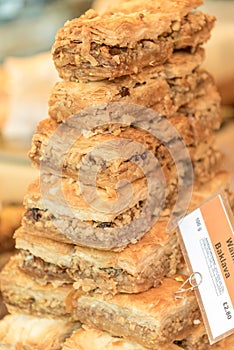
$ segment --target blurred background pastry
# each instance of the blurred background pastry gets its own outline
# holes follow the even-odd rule
[[[13,204],[3,204],[0,209],[0,272],[6,264],[14,253],[15,251],[15,241],[13,238],[14,231],[20,226],[22,216],[24,209],[22,205],[17,203]],[[8,312],[2,300],[1,293],[0,295],[0,319]]]
[[[20,225],[21,220],[24,210],[23,206],[20,204],[6,204],[8,205],[3,205],[3,207],[0,212],[0,254],[13,251],[15,245],[13,237],[14,232]],[[0,258],[0,269],[4,263],[5,259],[2,259],[2,255]]]

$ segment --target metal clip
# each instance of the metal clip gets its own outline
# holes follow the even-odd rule
[[[178,291],[174,292],[175,298],[178,299],[182,299],[185,297],[177,294],[180,294],[185,293],[191,290],[193,290],[199,286],[202,282],[202,277],[201,273],[197,272],[195,272],[191,274],[189,278],[187,278],[185,282],[181,285]],[[191,287],[185,288],[184,288],[189,282],[190,286]],[[198,282],[196,277],[199,277]]]

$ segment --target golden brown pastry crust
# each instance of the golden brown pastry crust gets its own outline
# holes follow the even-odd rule
[[[232,335],[227,337],[220,341],[216,343],[211,345],[208,339],[208,336],[203,322],[201,321],[199,325],[195,325],[185,332],[180,339],[175,342],[179,346],[184,349],[189,350],[230,350],[233,348],[234,342],[234,336]]]
[[[145,157],[145,162],[147,162],[145,151],[148,150],[152,151],[166,173],[173,163],[172,158],[165,145],[151,134],[141,130],[131,127],[121,129],[117,129],[112,133],[94,135],[91,139],[84,136],[80,136],[70,149],[67,145],[68,152],[64,160],[61,156],[61,149],[64,143],[63,139],[54,142],[50,137],[56,129],[57,125],[49,119],[41,122],[37,132],[34,136],[31,150],[29,154],[33,164],[37,168],[41,165],[47,171],[56,174],[71,177],[76,180],[81,167],[85,165],[89,167],[90,172],[89,177],[95,170],[96,163],[92,162],[102,159],[102,166],[96,177],[96,186],[107,191],[107,195],[111,197],[115,191],[116,186],[119,181],[126,179],[132,183],[144,177],[145,174],[134,160],[134,150],[135,142],[139,142],[142,146],[142,148],[140,156]],[[212,140],[211,134],[213,130],[208,128],[204,128],[197,120],[193,120],[182,115],[178,114],[169,119],[169,123],[175,128],[190,152],[192,160],[197,156],[195,147],[198,143],[202,143],[209,148],[210,143],[207,143],[207,138],[211,142]],[[122,148],[127,141],[128,153],[121,160]],[[107,155],[111,157],[112,161],[107,161]],[[142,166],[143,170],[147,168],[142,161]],[[96,153],[93,159],[92,151]],[[118,149],[113,145],[118,144]],[[172,140],[173,145],[176,142]],[[106,151],[104,156],[102,154]]]
[[[115,202],[118,198],[116,191],[109,193],[103,190],[99,191],[99,195],[96,197],[95,192],[90,196],[84,197],[80,187],[74,179],[64,178],[50,174],[44,174],[40,178],[34,181],[29,187],[29,191],[25,198],[25,204],[27,208],[38,207],[46,210],[50,206],[54,206],[57,215],[66,215],[71,218],[75,217],[82,221],[110,222],[119,216],[137,205],[141,201],[145,200],[148,195],[146,182],[146,178],[139,179],[131,183],[132,189],[132,195],[127,202],[127,206],[124,201],[122,205],[119,201],[115,207]],[[122,187],[122,199],[124,200],[123,195],[125,191],[125,187]],[[99,202],[99,196],[103,199],[103,201]],[[40,197],[38,199],[38,193]]]
[[[120,337],[111,336],[109,333],[83,325],[83,326],[74,332],[71,337],[67,338],[62,350],[84,350],[88,349],[93,350],[119,350],[123,349],[130,350],[147,350],[148,348]],[[184,339],[178,340],[173,343],[165,344],[156,345],[155,350],[180,350],[184,349],[189,350],[232,350],[234,343],[234,336],[230,336],[215,344],[210,345],[207,336],[203,323],[199,326],[194,326],[192,327],[184,333]]]
[[[61,276],[60,283],[68,283],[68,274],[72,280],[79,282],[74,285],[86,291],[92,289],[113,294],[121,292],[139,292],[147,289],[157,284],[163,275],[175,273],[175,269],[180,266],[181,255],[175,235],[172,231],[170,235],[166,232],[169,217],[157,222],[150,231],[145,234],[137,243],[131,244],[121,252],[105,251],[93,249],[77,246],[60,233],[53,225],[53,221],[42,211],[34,209],[26,214],[23,220],[23,227],[15,233],[17,247],[25,251],[21,253],[21,257],[18,261],[19,265],[26,271],[36,274],[41,282],[48,282],[48,279],[57,279],[55,283],[58,283],[59,275]],[[195,209],[199,204],[211,196],[211,194],[227,189],[229,185],[229,175],[226,173],[219,173],[213,180],[200,187],[194,188],[189,210]],[[46,278],[44,270],[50,275]]]
[[[75,328],[78,328],[72,323],[58,319],[38,318],[21,314],[14,315],[7,315],[0,323],[0,349],[19,350],[61,350],[65,339],[70,336]]]
[[[126,212],[128,208],[132,208],[140,201],[145,200],[147,196],[147,191],[145,175],[138,165],[132,159],[130,150],[135,151],[135,141],[140,143],[145,149],[152,150],[159,162],[167,183],[166,207],[171,207],[175,203],[177,174],[176,166],[167,148],[151,134],[133,127],[116,128],[109,125],[103,134],[103,127],[87,136],[80,136],[77,141],[70,150],[65,137],[56,138],[56,142],[50,138],[55,130],[57,134],[57,123],[49,119],[39,123],[38,132],[34,137],[30,157],[37,167],[41,164],[46,172],[60,176],[71,177],[75,180],[63,178],[62,185],[66,195],[66,200],[73,209],[77,210],[77,214],[81,220],[90,220],[108,222],[112,221],[119,215]],[[196,181],[201,182],[208,181],[213,175],[219,165],[219,153],[210,148],[213,141],[211,135],[214,127],[219,127],[219,98],[216,90],[212,87],[209,94],[204,97],[198,97],[195,103],[190,103],[190,109],[183,108],[184,115],[178,113],[167,120],[176,128],[188,148],[195,172]],[[89,170],[87,181],[91,179],[96,170],[95,162],[90,150],[95,149],[96,158],[101,165],[101,170],[97,173],[96,183],[92,182],[93,192],[89,201],[96,206],[95,190],[99,189],[99,194],[109,202],[117,198],[116,186],[119,181],[126,179],[132,183],[133,197],[129,205],[122,210],[110,215],[99,213],[91,208],[82,197],[81,191],[76,181],[81,164],[85,165]],[[128,141],[129,158],[121,160],[122,152],[121,147],[114,151],[118,156],[113,162],[106,161],[103,157],[103,147],[100,151],[94,147],[102,146],[108,141],[122,142],[122,140]],[[59,200],[57,193],[51,189],[59,186],[59,177],[45,174],[41,179],[41,183],[46,190],[50,201],[54,201],[54,195]],[[65,160],[61,156],[60,152],[63,147],[68,148],[69,152]],[[143,171],[149,159],[142,154]],[[113,150],[107,145],[105,154],[113,155]],[[50,143],[49,152],[46,146]],[[168,129],[166,134],[171,133]],[[206,156],[207,160],[202,159]],[[75,132],[75,126],[72,131]]]
[[[33,278],[19,270],[14,257],[10,261],[4,268],[1,273],[1,288],[4,301],[10,313],[21,313],[21,312],[32,315],[43,316],[49,316],[67,319],[70,317],[69,313],[66,311],[65,302],[67,295],[73,290],[71,285],[62,286],[57,288],[50,285],[43,286],[37,283]]]
[[[106,191],[109,196],[115,195],[115,188],[118,182],[123,179],[127,179],[132,182],[144,176],[142,170],[130,159],[125,159],[121,161],[121,146],[116,154],[118,159],[108,162],[103,158],[103,148],[100,152],[94,148],[100,146],[103,147],[105,142],[113,141],[117,142],[120,138],[132,140],[138,142],[147,149],[153,151],[160,164],[167,179],[172,173],[173,161],[166,147],[152,135],[142,130],[132,127],[126,127],[113,124],[106,125],[84,133],[80,137],[76,136],[76,141],[71,148],[64,137],[56,138],[55,144],[53,133],[60,133],[60,128],[56,122],[50,119],[46,119],[39,124],[36,132],[33,138],[32,145],[29,155],[34,166],[39,167],[40,164],[50,172],[57,174],[59,173],[71,177],[76,180],[82,162],[88,165],[91,174],[95,169],[90,153],[94,149],[96,154],[100,154],[98,160],[103,159],[101,164],[106,166],[101,168],[97,175],[96,182],[97,187]],[[209,148],[213,141],[213,130],[218,129],[220,125],[221,118],[220,107],[220,98],[213,83],[187,104],[181,107],[178,112],[169,118],[168,120],[176,129],[186,145],[190,154],[191,160],[199,159],[200,163],[205,154],[209,152]],[[66,158],[61,157],[61,151],[65,146],[67,153]],[[194,165],[195,173],[199,181],[201,171],[196,172],[196,165]],[[133,150],[135,145],[129,141],[128,147]],[[76,131],[74,124],[71,133]],[[106,154],[112,150],[107,147]],[[177,175],[173,173],[173,179]],[[144,163],[148,163],[147,158]],[[208,181],[208,173],[206,173]],[[205,175],[201,177],[205,179]]]
[[[69,275],[75,284],[75,288],[80,288],[85,291],[94,290],[113,294],[120,293],[137,293],[148,289],[159,284],[162,277],[175,274],[176,269],[182,260],[182,256],[178,244],[175,232],[169,234],[166,232],[167,222],[159,221],[139,242],[131,245],[121,252],[102,251],[76,246],[59,243],[44,237],[36,236],[36,231],[34,237],[21,229],[16,232],[16,244],[17,248],[23,250],[17,260],[20,267],[24,270],[39,277],[40,280],[45,281],[47,275],[47,281],[51,281],[51,276],[58,279],[61,278],[61,283],[66,283],[65,272]],[[41,262],[41,258],[45,262],[44,266]]]
[[[211,346],[210,347],[211,350],[213,349],[214,350],[232,350],[234,347],[234,336],[232,335]],[[189,349],[189,350],[193,350],[191,349],[193,348]]]
[[[74,332],[71,337],[67,339],[64,345],[62,350],[88,350],[86,349],[93,350],[146,350],[148,349],[139,344],[131,342],[125,339],[111,336],[109,333],[96,329],[85,326]],[[162,345],[160,344],[155,350],[181,350],[181,348],[171,343],[172,344]]]
[[[184,299],[176,299],[174,295],[182,283],[173,278],[169,279],[165,278],[160,286],[139,294],[120,294],[112,297],[103,295],[95,294],[90,295],[77,292],[72,293],[67,300],[68,309],[72,312],[75,319],[78,319],[89,326],[94,327],[109,332],[113,335],[122,336],[152,349],[157,349],[158,345],[167,343],[176,339],[197,320],[201,317],[194,293],[188,293]]]
[[[72,170],[73,167],[72,156],[64,169],[66,175],[61,179],[58,169],[53,168],[53,164],[46,166],[40,181],[41,189],[38,180],[31,184],[25,198],[25,205],[28,209],[37,208],[45,210],[50,206],[54,205],[60,214],[70,216],[71,209],[81,221],[89,221],[91,225],[101,227],[103,222],[109,223],[109,227],[118,227],[130,223],[133,217],[139,217],[148,195],[147,180],[151,176],[146,173],[144,177],[136,164],[131,162],[116,162],[104,171],[98,178],[98,182],[102,187],[95,186],[91,178],[86,178],[92,182],[92,191],[84,196],[76,180],[77,173]],[[197,147],[193,146],[189,147],[194,173],[194,180],[195,186],[197,186],[211,180],[219,171],[222,163],[222,153],[211,146],[214,140],[212,138],[207,142],[200,143]],[[162,216],[167,215],[171,210],[175,204],[178,193],[178,172],[176,166],[169,153],[166,147],[163,145],[157,148],[157,158],[160,164],[165,180],[166,189],[164,190],[162,182],[156,197],[159,203],[161,198],[165,193],[165,204],[160,207]],[[116,189],[116,185],[121,179],[131,181],[132,197],[124,197],[122,194],[121,200],[129,198],[126,205],[117,201],[118,195]],[[119,190],[123,195],[127,187],[123,186]],[[104,200],[106,202],[99,202],[99,198]],[[161,175],[159,171],[159,180]]]
[[[29,210],[23,224],[25,228],[27,225],[27,220],[29,220],[28,230],[31,224],[32,223],[37,225],[37,230],[46,231],[52,235],[59,236],[64,235],[76,244],[93,248],[104,250],[121,250],[129,244],[132,243],[136,243],[150,228],[146,229],[144,225],[144,220],[148,220],[150,213],[142,215],[143,224],[138,227],[139,231],[126,231],[127,225],[131,224],[133,218],[138,218],[146,202],[144,202],[126,211],[121,215],[116,217],[113,221],[109,222],[82,221],[73,216],[68,212],[63,210],[69,210],[60,203],[59,204],[57,198],[49,204],[53,204],[53,210],[49,210],[43,201],[42,196],[39,190],[38,182],[32,184],[25,198],[25,205]],[[168,219],[172,213],[172,207],[168,205],[162,213],[162,215]],[[200,183],[194,182],[194,195],[203,193],[200,187]],[[216,182],[216,177],[214,181],[206,182],[208,186],[213,186]],[[210,165],[212,162],[212,157],[207,164],[207,169],[210,173]],[[177,187],[175,182],[173,189],[177,191]],[[217,184],[220,180],[220,175],[217,181]],[[217,170],[215,174],[219,174]]]
[[[56,84],[52,90],[49,101],[49,115],[58,122],[67,120],[71,115],[75,114],[94,103],[121,102],[139,104],[149,108],[153,108],[159,115],[169,116],[176,112],[180,106],[187,103],[196,95],[201,95],[208,84],[212,84],[212,80],[209,74],[204,70],[198,67],[202,62],[204,58],[204,50],[200,48],[193,54],[179,51],[173,54],[172,58],[164,65],[155,67],[147,67],[140,73],[114,79],[113,81],[106,80],[99,82],[80,83],[63,81]]]
[[[56,36],[56,40],[52,51],[55,65],[62,79],[74,81],[92,81],[132,74],[141,71],[144,67],[162,64],[171,57],[173,50],[189,47],[195,48],[209,39],[211,30],[214,24],[214,17],[198,12],[189,12],[193,7],[188,1],[187,3],[168,1],[164,2],[160,1],[158,4],[144,10],[143,5],[134,12],[134,3],[130,13],[123,13],[105,14],[99,17],[92,9],[78,19],[67,22],[64,27],[59,30]]]

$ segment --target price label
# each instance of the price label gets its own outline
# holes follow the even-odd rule
[[[196,293],[211,345],[228,335],[234,333],[234,234],[232,225],[230,219],[229,209],[222,195],[217,195],[203,204],[201,206],[179,221],[179,228],[182,240],[182,248],[185,258],[192,272],[198,272],[202,277],[202,282],[198,285]]]

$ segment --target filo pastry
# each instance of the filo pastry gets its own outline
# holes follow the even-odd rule
[[[117,12],[100,15],[91,10],[79,18],[67,22],[57,33],[55,42],[52,51],[54,62],[61,78],[65,80],[78,81],[94,81],[137,73],[147,66],[155,66],[163,63],[170,58],[174,50],[190,48],[194,50],[198,46],[208,40],[215,21],[214,17],[198,11],[192,12],[193,8],[201,5],[203,1],[184,1],[161,0],[145,2],[130,2],[128,10],[119,8]]]

